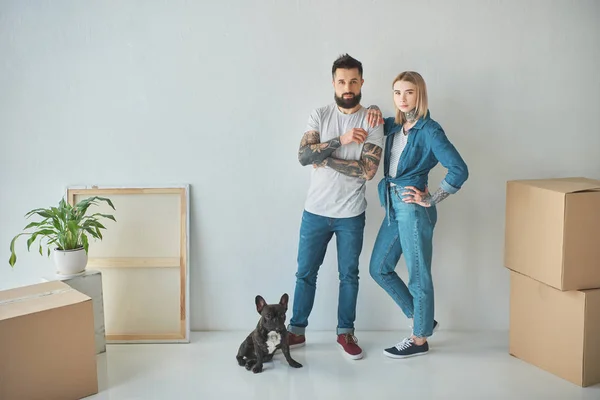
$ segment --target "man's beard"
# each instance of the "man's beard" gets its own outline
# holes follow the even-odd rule
[[[359,93],[355,95],[352,93],[344,93],[341,98],[340,96],[339,98],[334,92],[334,98],[337,105],[342,108],[347,109],[351,109],[355,107],[360,103],[362,95],[362,93]],[[352,94],[354,96],[346,99],[342,97],[348,94]]]

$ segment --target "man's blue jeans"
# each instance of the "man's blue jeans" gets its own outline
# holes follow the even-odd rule
[[[314,302],[318,270],[323,262],[328,244],[335,232],[336,238],[339,280],[338,317],[337,334],[354,333],[354,323],[356,316],[356,307],[359,285],[359,258],[362,248],[365,223],[365,213],[349,218],[331,218],[320,216],[304,211],[301,224],[298,254],[298,269],[296,275],[296,282],[293,305],[293,315],[287,330],[295,334],[304,334]]]
[[[390,190],[390,221],[384,218],[376,239],[370,262],[370,275],[392,298],[401,308],[406,317],[414,319],[413,334],[418,337],[428,337],[432,335],[434,316],[434,290],[431,272],[433,231],[437,220],[437,211],[435,206],[425,207],[415,204],[402,202],[402,193],[406,190],[399,186],[392,186]],[[404,254],[409,276],[408,286],[403,282],[395,271],[398,262],[402,254]]]

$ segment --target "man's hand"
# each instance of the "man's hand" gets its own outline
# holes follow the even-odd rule
[[[382,148],[371,143],[366,143],[363,148],[360,160],[351,160],[339,159],[334,157],[330,157],[324,160],[324,163],[315,166],[315,168],[326,166],[335,170],[336,171],[348,176],[361,178],[367,180],[371,180],[376,173],[380,162],[382,152]]]
[[[327,160],[329,159],[326,159],[321,162],[319,163],[314,163],[313,166],[315,169],[320,167],[324,167],[327,166]]]
[[[340,141],[342,145],[346,145],[355,142],[359,144],[363,143],[367,138],[368,134],[364,129],[360,128],[353,128],[341,136],[340,137]]]

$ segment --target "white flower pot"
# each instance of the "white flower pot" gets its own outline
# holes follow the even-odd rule
[[[77,275],[84,272],[88,261],[88,256],[84,248],[71,250],[62,250],[54,249],[53,256],[54,262],[57,269],[57,275],[68,276]]]

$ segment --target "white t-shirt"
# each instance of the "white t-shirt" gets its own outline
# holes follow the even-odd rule
[[[315,169],[311,165],[312,172],[309,190],[305,203],[305,210],[311,213],[332,218],[344,218],[357,216],[366,210],[365,187],[366,179],[348,176],[328,167],[320,167]],[[321,143],[325,142],[342,135],[353,128],[361,128],[368,132],[366,143],[372,143],[383,148],[383,123],[372,129],[366,119],[368,109],[363,107],[353,114],[343,114],[334,102],[329,105],[313,110],[309,118],[306,131],[313,130],[319,132]],[[343,145],[333,153],[331,157],[348,160],[360,160],[364,144],[353,143],[347,145]]]
[[[397,173],[397,169],[401,155],[407,143],[408,139],[408,135],[404,135],[404,129],[399,130],[401,131],[396,132],[394,137],[393,142],[390,153],[390,163],[388,173],[390,177],[395,178]]]

